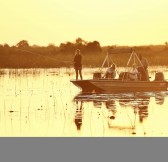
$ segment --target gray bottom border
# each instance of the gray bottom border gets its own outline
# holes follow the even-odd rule
[[[0,161],[5,162],[50,162],[50,161],[57,162],[102,162],[110,161],[111,162],[139,162],[137,161],[144,162],[159,162],[167,161],[168,149],[168,142],[167,138],[158,138],[153,138],[0,138]]]

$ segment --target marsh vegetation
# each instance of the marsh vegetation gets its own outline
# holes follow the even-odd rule
[[[137,54],[140,54],[148,59],[150,65],[155,66],[160,65],[164,65],[162,66],[168,65],[168,47],[167,43],[160,45],[133,46],[116,46],[118,45],[104,46],[102,47],[98,41],[87,42],[80,38],[78,38],[73,42],[60,43],[60,46],[55,46],[54,44],[50,44],[46,47],[38,46],[36,45],[30,46],[26,40],[21,41],[14,46],[9,46],[8,44],[0,45],[0,68],[51,68],[68,67],[68,68],[73,66],[73,60],[74,54],[76,49],[80,49],[83,57],[83,67],[97,67],[101,66],[102,62],[106,56],[107,52],[111,55],[114,61],[119,66],[125,66],[133,48]]]

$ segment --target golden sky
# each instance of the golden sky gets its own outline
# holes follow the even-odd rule
[[[10,45],[16,45],[21,40],[27,40],[31,46],[33,44],[46,46],[50,43],[54,43],[58,47],[60,43],[64,43],[68,41],[72,42],[79,37],[87,41],[99,41],[102,46],[107,45],[139,45],[160,44],[164,44],[168,39],[168,0],[0,0],[0,44],[8,43]]]

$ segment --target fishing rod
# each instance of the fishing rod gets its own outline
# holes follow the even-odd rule
[[[47,56],[45,56],[41,54],[33,52],[26,50],[21,49],[17,49],[17,50],[29,53],[36,55],[38,55],[44,58],[47,58],[53,61],[60,62],[69,62],[70,63],[71,62],[72,64],[72,61],[58,61],[57,59]]]

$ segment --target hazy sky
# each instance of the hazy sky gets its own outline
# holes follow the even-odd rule
[[[73,42],[79,37],[87,41],[99,41],[102,46],[107,45],[139,45],[160,44],[164,44],[168,39],[168,0],[0,0],[0,44],[8,43],[10,45],[16,45],[21,40],[27,40],[31,46],[32,44],[48,46],[49,42],[59,46],[60,43],[64,43],[68,41]]]

